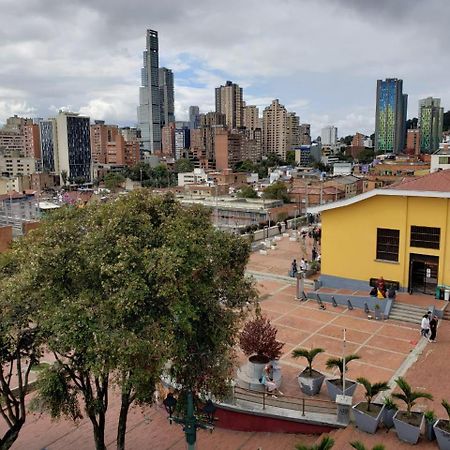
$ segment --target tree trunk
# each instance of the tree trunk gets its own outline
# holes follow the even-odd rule
[[[125,450],[125,439],[127,423],[127,419],[129,408],[131,403],[130,394],[130,389],[126,392],[122,393],[121,400],[121,406],[118,424],[117,433],[117,450]]]
[[[21,429],[24,423],[24,420],[19,420],[14,426],[8,429],[8,430],[3,436],[0,440],[0,450],[6,450],[10,448],[14,443],[18,437]]]
[[[105,426],[104,415],[103,413],[99,413],[99,417],[98,424],[93,423],[94,438],[96,450],[106,450],[105,439]],[[103,419],[102,421],[102,417],[103,415]]]

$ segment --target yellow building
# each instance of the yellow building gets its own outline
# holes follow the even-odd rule
[[[398,282],[402,290],[434,294],[437,285],[450,285],[450,170],[438,172],[381,189],[376,189],[348,199],[307,209],[312,214],[321,214],[322,230],[321,282],[325,286],[354,289],[368,289],[370,279],[382,276],[387,280]]]

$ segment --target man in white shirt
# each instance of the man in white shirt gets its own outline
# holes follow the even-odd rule
[[[423,337],[428,338],[430,331],[430,326],[429,317],[428,313],[424,315],[421,322],[421,334]]]

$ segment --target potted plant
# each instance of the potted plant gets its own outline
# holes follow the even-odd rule
[[[245,355],[249,357],[247,369],[247,373],[250,378],[258,380],[261,378],[265,365],[272,360],[278,359],[281,355],[284,344],[276,339],[277,332],[277,328],[273,326],[268,318],[257,313],[256,317],[245,324],[239,338],[239,343],[241,348]]]
[[[365,387],[365,402],[360,402],[352,407],[356,425],[359,429],[368,433],[375,434],[381,420],[384,408],[384,405],[373,404],[371,400],[381,392],[389,389],[388,382],[380,382],[372,384],[369,380],[363,377],[359,377],[356,381]]]
[[[316,348],[309,350],[302,348],[292,350],[292,357],[297,358],[303,357],[307,360],[308,366],[299,374],[298,379],[299,384],[302,392],[306,394],[311,396],[315,395],[319,393],[325,377],[323,374],[313,369],[312,366],[313,361],[316,356],[325,350],[321,348]]]
[[[345,392],[342,391],[343,385],[343,380],[344,362],[343,358],[331,358],[327,360],[326,365],[327,369],[331,369],[338,368],[340,373],[340,378],[336,379],[326,379],[326,383],[329,397],[333,401],[335,401],[337,395],[342,395],[344,392],[344,395],[352,396],[355,390],[357,385],[354,381],[346,380],[345,383]],[[347,364],[354,360],[360,359],[359,355],[352,354],[345,357],[345,369],[347,372]]]
[[[427,440],[432,441],[436,439],[436,436],[433,427],[437,419],[436,415],[435,415],[434,411],[430,410],[429,410],[424,413],[425,425],[425,435],[427,439]]]
[[[406,411],[397,411],[393,418],[394,425],[399,439],[412,444],[416,444],[419,438],[422,424],[423,422],[423,413],[419,412],[412,412],[412,409],[418,399],[422,398],[432,400],[432,395],[428,393],[420,391],[413,391],[410,386],[403,377],[399,377],[394,381],[403,393],[392,393],[393,397],[403,401],[406,405],[407,409]]]
[[[441,404],[446,411],[448,416],[448,420],[441,419],[437,420],[433,427],[436,437],[439,449],[442,450],[450,450],[450,404],[446,400],[442,400]]]
[[[296,450],[330,450],[334,445],[334,439],[333,439],[329,436],[324,436],[319,444],[314,445],[310,446],[301,444],[296,446]]]
[[[393,427],[394,425],[393,418],[398,409],[397,406],[393,400],[392,397],[386,397],[383,399],[384,407],[383,416],[382,420],[385,427],[389,429]]]
[[[355,442],[351,442],[350,445],[357,450],[367,450],[367,448],[362,442],[358,441],[353,441]],[[372,450],[385,450],[385,446],[381,444],[380,444],[373,446]]]

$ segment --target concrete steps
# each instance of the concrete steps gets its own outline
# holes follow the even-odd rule
[[[449,320],[450,322],[450,308],[448,305],[444,311],[443,316],[443,320]]]
[[[394,301],[391,311],[389,315],[389,319],[397,320],[416,324],[420,324],[423,316],[427,312],[427,308],[417,306],[398,302]]]

